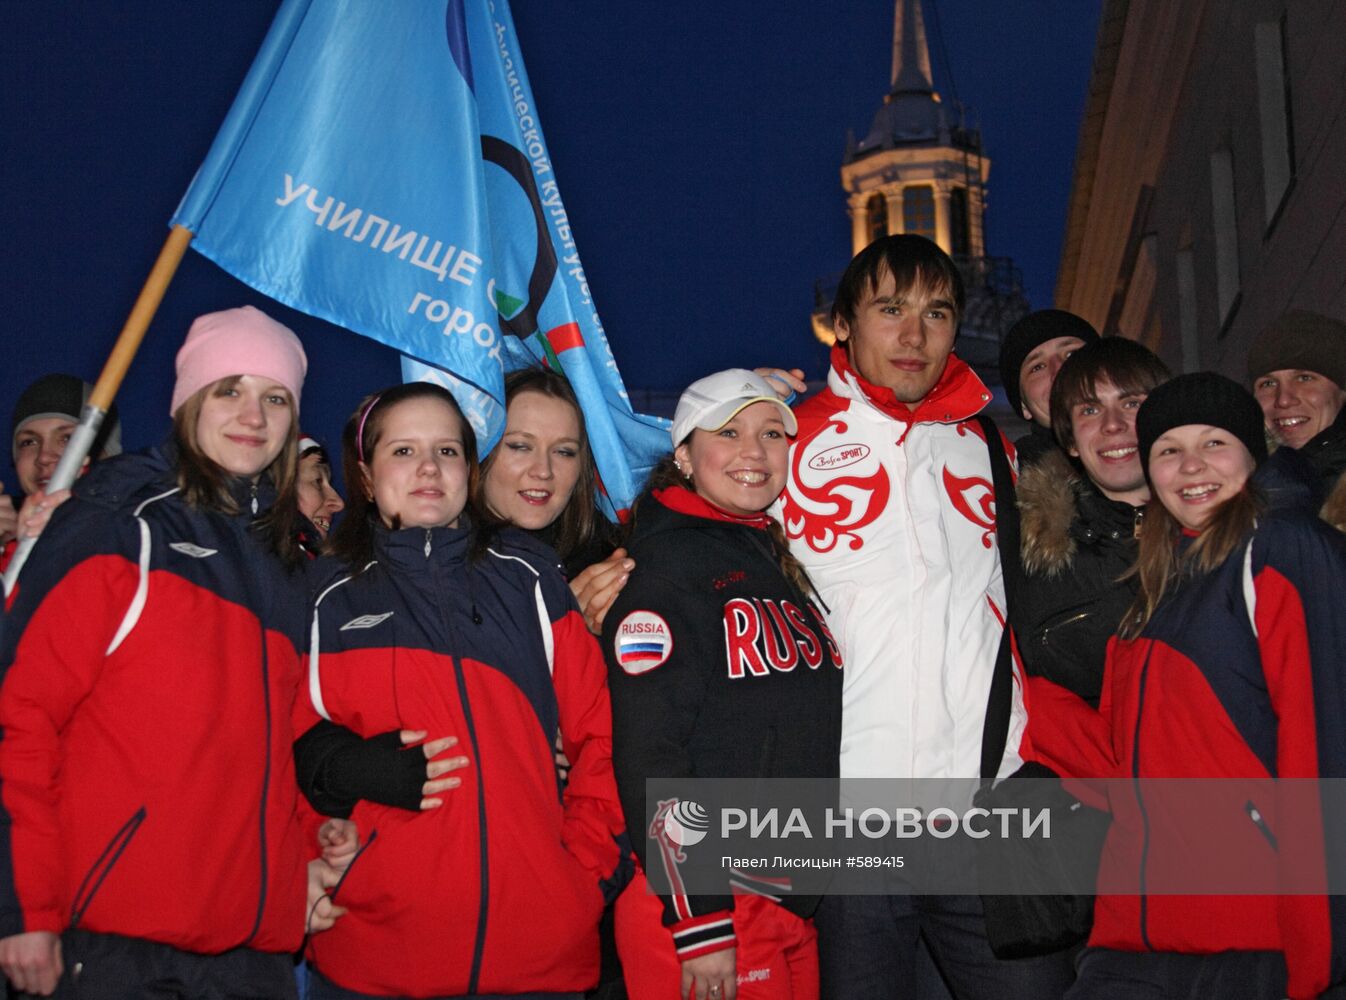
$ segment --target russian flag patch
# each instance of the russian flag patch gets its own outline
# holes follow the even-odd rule
[[[653,670],[667,661],[673,649],[673,638],[667,622],[658,614],[650,611],[638,610],[629,613],[618,627],[614,641],[614,650],[618,663],[627,674],[636,675]]]

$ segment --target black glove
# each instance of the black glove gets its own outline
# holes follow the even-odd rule
[[[420,746],[403,747],[397,729],[364,740],[352,731],[324,720],[315,725],[294,743],[297,776],[301,789],[316,810],[326,815],[348,817],[359,799],[415,811],[419,810],[427,775],[427,762]]]

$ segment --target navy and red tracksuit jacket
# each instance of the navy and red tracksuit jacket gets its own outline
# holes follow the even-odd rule
[[[152,940],[202,954],[244,947],[273,952],[293,951],[302,943],[306,900],[305,861],[316,854],[312,816],[298,793],[292,760],[291,712],[303,678],[298,643],[304,625],[305,587],[266,547],[252,521],[271,501],[269,482],[235,484],[241,513],[233,516],[191,509],[180,498],[169,448],[100,462],[75,485],[73,498],[57,510],[26,565],[11,600],[0,663],[0,935],[76,928]]]
[[[313,938],[308,955],[319,970],[340,986],[363,993],[424,996],[581,991],[597,983],[599,967],[598,923],[612,879],[623,867],[624,830],[611,764],[611,713],[601,657],[550,550],[512,528],[497,533],[484,554],[472,557],[468,529],[377,528],[374,561],[355,576],[345,572],[317,592],[313,613],[308,695],[298,708],[295,732],[304,733],[325,718],[366,738],[401,729],[427,730],[429,740],[455,735],[459,742],[442,756],[467,756],[461,786],[442,793],[442,807],[422,812],[360,800],[352,811],[363,845],[334,896],[347,911],[333,929]],[[562,789],[553,757],[558,731],[572,770]]]
[[[819,609],[784,573],[766,528],[767,517],[732,518],[689,490],[673,487],[640,500],[628,546],[637,568],[605,617],[603,640],[613,701],[616,773],[632,840],[644,869],[660,869],[674,892],[663,896],[663,917],[680,961],[736,946],[733,919],[735,884],[770,897],[799,917],[810,917],[820,897],[802,886],[781,893],[782,882],[757,884],[751,871],[726,870],[719,893],[678,893],[685,856],[663,833],[663,814],[646,802],[646,779],[706,778],[836,779],[841,728],[842,658]]]
[[[1030,679],[1034,720],[1029,731],[1036,756],[1069,776],[1127,779],[1107,785],[1113,822],[1103,851],[1099,884],[1125,894],[1098,895],[1090,946],[1130,951],[1213,953],[1228,950],[1284,950],[1291,998],[1311,997],[1346,980],[1346,897],[1325,895],[1326,884],[1340,885],[1346,872],[1329,870],[1346,842],[1346,817],[1339,808],[1320,810],[1316,791],[1297,782],[1286,785],[1224,783],[1189,789],[1144,778],[1342,779],[1346,769],[1346,539],[1313,516],[1307,491],[1286,486],[1281,466],[1293,464],[1273,455],[1253,481],[1280,493],[1282,503],[1260,518],[1252,538],[1212,572],[1180,579],[1136,640],[1111,640],[1098,711],[1042,678]],[[1180,895],[1163,893],[1163,885],[1236,864],[1253,876],[1279,880],[1263,895]],[[1193,838],[1183,799],[1202,794],[1202,830],[1219,829],[1215,839]],[[1273,895],[1275,885],[1299,885],[1296,895]],[[1302,889],[1321,884],[1321,895]]]

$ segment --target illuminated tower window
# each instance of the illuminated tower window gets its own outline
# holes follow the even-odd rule
[[[840,174],[849,217],[852,255],[857,254],[880,234],[912,233],[925,236],[961,259],[982,258],[986,253],[983,222],[985,186],[991,168],[969,110],[956,100],[946,102],[934,88],[922,0],[894,0],[894,26],[890,86],[863,139],[849,138]],[[876,194],[886,198],[886,206],[874,200]]]
[[[849,231],[850,256],[858,255],[879,236],[905,233],[926,237],[955,257],[967,290],[967,303],[960,320],[959,357],[987,378],[997,378],[999,347],[1004,334],[1028,309],[1020,274],[1010,258],[986,256],[984,217],[990,165],[974,115],[956,99],[947,101],[934,89],[924,7],[933,13],[934,0],[893,0],[893,36],[891,71],[888,90],[862,138],[848,137],[840,174]],[[840,274],[818,279],[810,319],[814,335],[825,345],[836,342],[829,314]]]
[[[954,187],[951,192],[950,203],[950,223],[951,253],[955,256],[967,256],[970,252],[969,223],[967,189],[962,187]]]
[[[872,242],[881,237],[888,235],[889,231],[886,199],[881,193],[877,193],[870,197],[866,205],[868,242]]]
[[[934,240],[936,236],[934,195],[932,185],[915,185],[904,188],[903,199],[904,233],[917,234]]]

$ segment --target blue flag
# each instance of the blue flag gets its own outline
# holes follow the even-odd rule
[[[585,278],[532,97],[506,0],[285,0],[220,131],[172,220],[195,233],[194,247],[226,270],[276,300],[392,346],[404,354],[404,377],[437,381],[454,391],[486,451],[495,446],[503,426],[503,371],[544,361],[561,368],[580,398],[610,517],[628,509],[650,468],[670,447],[666,422],[633,413]]]

